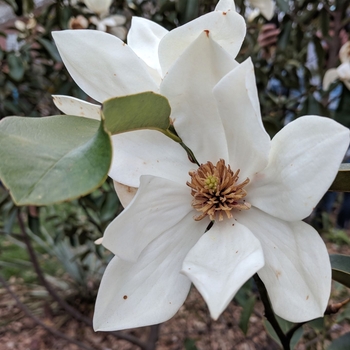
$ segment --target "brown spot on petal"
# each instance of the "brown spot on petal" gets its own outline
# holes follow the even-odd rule
[[[227,13],[228,12],[223,12],[223,15],[226,15]]]
[[[209,37],[209,30],[204,30],[204,32],[205,32],[207,37]]]
[[[123,298],[125,300],[129,297],[126,295],[124,295]]]
[[[282,272],[278,270],[277,271],[276,269],[275,274],[277,278],[278,280],[280,276],[281,276]]]
[[[306,298],[307,301],[309,299],[309,295],[307,295]]]

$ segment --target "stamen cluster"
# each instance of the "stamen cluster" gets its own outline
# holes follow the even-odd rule
[[[211,220],[217,220],[222,221],[225,213],[228,219],[233,217],[231,212],[233,209],[244,210],[250,209],[251,205],[243,199],[248,193],[242,188],[250,182],[248,178],[240,184],[237,184],[239,177],[240,168],[235,173],[231,170],[230,165],[226,165],[224,160],[220,159],[215,166],[210,162],[203,164],[195,171],[189,172],[192,181],[186,183],[191,189],[191,195],[193,196],[192,205],[196,210],[202,213],[194,218],[197,222],[208,215]]]

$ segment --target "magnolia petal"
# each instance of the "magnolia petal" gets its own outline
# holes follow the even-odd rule
[[[205,163],[209,161],[216,163],[221,158],[228,160],[228,155],[227,146],[224,129],[217,109],[216,102],[212,93],[213,88],[220,79],[238,64],[216,43],[212,40],[211,36],[203,32],[189,47],[176,62],[165,77],[160,87],[161,93],[167,97],[172,108],[172,112],[171,116],[175,129],[184,142],[193,152],[199,163]]]
[[[258,8],[263,16],[268,20],[271,20],[274,14],[274,12],[275,6],[273,1],[271,0],[249,0],[249,1],[253,7]]]
[[[136,263],[127,262],[115,257],[109,264],[103,276],[97,298],[93,323],[95,331],[107,331],[125,329],[138,327],[161,323],[171,318],[178,310],[186,299],[191,283],[187,277],[180,273],[183,260],[189,251],[203,233],[203,225],[193,220],[190,213],[183,224],[172,228],[150,243],[140,256]],[[158,217],[152,216],[153,221],[158,223]]]
[[[337,69],[337,71],[339,78],[343,81],[350,81],[350,62],[344,62],[346,63],[342,63]]]
[[[113,181],[114,187],[120,202],[125,209],[130,203],[135,196],[138,188],[127,186],[116,181]]]
[[[118,26],[116,27],[112,27],[108,28],[108,32],[113,35],[119,38],[124,41],[126,39],[127,33],[127,29],[123,26]]]
[[[107,27],[105,23],[102,21],[98,21],[97,24],[97,28],[95,28],[99,31],[105,32],[107,31]]]
[[[338,171],[340,164],[349,145],[349,130],[338,123],[328,118],[313,116],[303,116],[287,125],[272,139],[269,163],[265,169],[254,176],[247,190],[248,194],[246,198],[249,203],[269,214],[284,220],[291,221],[301,220],[309,215],[332,183]]]
[[[225,309],[241,286],[255,273],[264,266],[264,258],[262,249],[260,243],[251,232],[249,229],[233,220],[228,220],[221,222],[217,222],[209,231],[204,234],[190,251],[183,262],[182,272],[190,278],[205,300],[210,310],[211,317],[216,320]]]
[[[99,105],[90,103],[73,97],[61,95],[52,95],[55,106],[62,112],[68,115],[81,116],[87,118],[99,120],[101,119],[100,115],[101,111],[101,106]]]
[[[246,33],[246,25],[244,19],[235,11],[227,10],[226,12],[222,11],[217,11],[211,12],[171,31],[162,39],[159,45],[159,55],[160,63],[164,77],[170,67],[185,50],[201,33],[205,32],[235,59],[240,49]],[[202,58],[206,58],[203,54]]]
[[[101,238],[96,239],[94,242],[95,245],[101,245],[103,241],[103,237],[99,237]]]
[[[236,219],[251,230],[260,241],[264,252],[265,265],[258,273],[266,287],[275,313],[286,320],[293,322],[304,322],[315,318],[322,317],[327,305],[331,288],[331,268],[328,254],[325,245],[317,231],[307,224],[301,221],[291,222],[286,222],[271,216],[255,208],[237,213]]]
[[[122,41],[118,38],[112,35],[103,32],[92,30],[65,30],[52,33],[56,44],[63,61],[70,74],[81,89],[94,99],[100,102],[113,97],[127,95],[147,91],[158,91],[158,87],[148,72],[146,64]]]
[[[225,131],[229,155],[229,163],[234,171],[240,168],[240,177],[243,181],[247,178],[266,167],[268,161],[268,157],[270,146],[270,138],[263,127],[260,110],[253,65],[250,58],[234,69],[219,82],[214,89],[214,94]]]
[[[347,41],[341,48],[339,52],[339,56],[341,63],[350,62],[350,41]]]
[[[104,234],[103,245],[123,260],[134,262],[137,260],[140,254],[150,242],[165,232],[172,231],[176,236],[178,231],[186,231],[190,234],[189,228],[193,220],[194,210],[191,205],[192,197],[189,189],[185,184],[181,185],[168,180],[151,176],[142,176],[140,186],[132,202],[107,228]],[[196,222],[198,228],[203,234],[206,227],[209,223],[208,219],[202,222]]]
[[[112,164],[109,172],[109,176],[116,181],[128,186],[139,188],[139,179],[141,175],[150,175],[162,177],[179,183],[183,185],[190,179],[188,172],[197,166],[189,161],[188,157],[184,149],[177,143],[158,131],[152,130],[137,130],[132,132],[124,133],[112,136],[113,152]]]
[[[127,39],[128,44],[131,49],[150,67],[158,72],[159,76],[161,76],[161,69],[158,56],[158,48],[160,40],[169,32],[167,30],[154,22],[140,17],[133,17],[131,27],[128,34]]]
[[[215,8],[215,11],[229,11],[227,10],[235,11],[235,4],[233,0],[220,0],[217,4]]]
[[[327,70],[324,76],[323,81],[323,90],[328,90],[330,85],[337,79],[339,79],[339,76],[336,68],[332,68],[328,70]]]
[[[84,0],[85,5],[93,12],[100,15],[108,13],[110,5],[111,5],[112,1],[113,0]]]
[[[121,26],[125,24],[126,22],[126,17],[124,15],[120,15],[116,14],[116,15],[111,16],[114,20],[115,21],[117,26]]]

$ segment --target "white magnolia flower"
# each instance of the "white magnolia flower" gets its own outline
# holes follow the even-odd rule
[[[84,16],[80,15],[76,16],[78,17],[71,17],[69,21],[68,22],[68,27],[71,29],[76,29],[74,30],[81,29],[85,29],[88,27],[89,23],[89,22]]]
[[[89,10],[93,12],[102,17],[109,13],[109,9],[111,5],[112,1],[113,0],[84,0],[85,5],[87,6]]]
[[[108,32],[116,36],[121,40],[125,40],[127,33],[126,27],[124,25],[126,22],[126,17],[122,15],[112,15],[114,16],[109,16],[104,18],[100,18],[95,16],[90,17],[89,19],[91,23],[95,25],[97,30],[105,32]]]
[[[331,83],[338,79],[342,81],[346,87],[350,90],[350,41],[346,42],[340,49],[339,56],[341,63],[337,68],[332,68],[328,70],[325,74],[323,81],[323,89],[327,91]]]
[[[173,316],[185,300],[192,281],[206,300],[213,318],[217,318],[243,283],[257,271],[267,287],[275,312],[282,317],[297,322],[321,316],[326,306],[330,291],[331,272],[328,255],[323,242],[315,230],[301,221],[309,214],[332,182],[349,142],[348,130],[331,120],[318,117],[305,117],[287,125],[271,142],[262,125],[252,64],[248,61],[239,66],[234,59],[243,41],[245,27],[242,18],[233,11],[231,1],[221,0],[215,11],[169,32],[144,19],[134,19],[127,46],[116,38],[97,31],[68,31],[53,33],[64,62],[73,78],[84,91],[100,102],[112,97],[153,90],[167,97],[172,109],[171,119],[180,137],[191,148],[200,164],[213,167],[210,174],[201,179],[198,167],[189,161],[186,152],[176,143],[157,131],[143,130],[113,136],[114,151],[110,176],[124,187],[123,204],[131,203],[106,230],[103,244],[116,255],[108,266],[102,281],[97,301],[94,322],[95,330],[106,330],[130,328],[163,322]],[[203,198],[196,192],[205,191],[196,182],[212,185],[213,189],[227,188],[220,196],[227,201],[219,208],[230,214],[215,215],[217,221],[209,231],[205,231],[215,214],[209,207],[197,213]],[[61,95],[55,99],[64,113],[99,118],[99,106]],[[203,214],[207,214],[201,221],[193,219]],[[228,165],[235,174],[229,175]],[[186,183],[193,183],[192,190]]]
[[[187,52],[187,56],[175,63],[178,72],[164,82],[170,103],[175,107],[172,116],[178,134],[192,150],[201,165],[197,166],[189,161],[186,152],[176,143],[156,131],[139,131],[118,135],[115,139],[114,171],[111,176],[118,182],[138,189],[130,204],[108,227],[103,238],[103,245],[115,254],[103,277],[95,306],[94,329],[106,331],[137,327],[163,322],[172,317],[184,302],[192,282],[203,296],[214,319],[218,318],[239,289],[253,274],[258,273],[267,288],[274,310],[278,315],[293,322],[302,322],[322,316],[328,301],[331,285],[331,269],[327,250],[318,233],[302,220],[309,215],[333,180],[349,143],[349,130],[328,118],[313,116],[302,117],[287,125],[271,141],[262,124],[253,66],[250,59],[232,69],[215,86],[211,95],[206,89],[210,87],[209,80],[217,76],[215,59],[212,66],[207,57],[211,49],[213,56],[218,56],[220,51],[217,46],[202,44],[201,53],[205,62],[199,62],[194,52]],[[191,105],[181,104],[180,89],[196,101]],[[189,66],[194,70],[190,80],[182,80]],[[205,233],[213,218],[215,224]]]
[[[271,20],[274,14],[275,5],[274,1],[270,0],[249,0],[249,3],[254,7],[259,10],[259,11],[267,20]]]

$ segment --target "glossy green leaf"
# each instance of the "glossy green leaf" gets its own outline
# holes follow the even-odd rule
[[[331,191],[350,192],[350,163],[344,163],[340,165],[340,168],[335,179],[330,188]]]
[[[332,268],[332,278],[336,281],[350,288],[350,256],[338,254],[332,254],[334,255],[330,255],[330,259]]]
[[[170,118],[169,118],[171,110],[168,100],[164,97],[153,92],[145,92],[143,93],[113,98],[106,101],[103,104],[102,112],[105,120],[105,127],[112,135],[124,132],[142,129],[152,129],[165,132],[170,127]]]
[[[73,116],[64,115],[41,118],[15,117],[4,118],[0,123],[0,179],[9,190],[15,203],[19,205],[46,205],[72,199],[87,194],[101,185],[106,179],[111,159],[112,148],[109,136],[105,131],[102,124],[94,120]]]
[[[327,350],[346,350],[350,349],[350,332],[347,333],[332,341],[332,342],[328,348]]]

